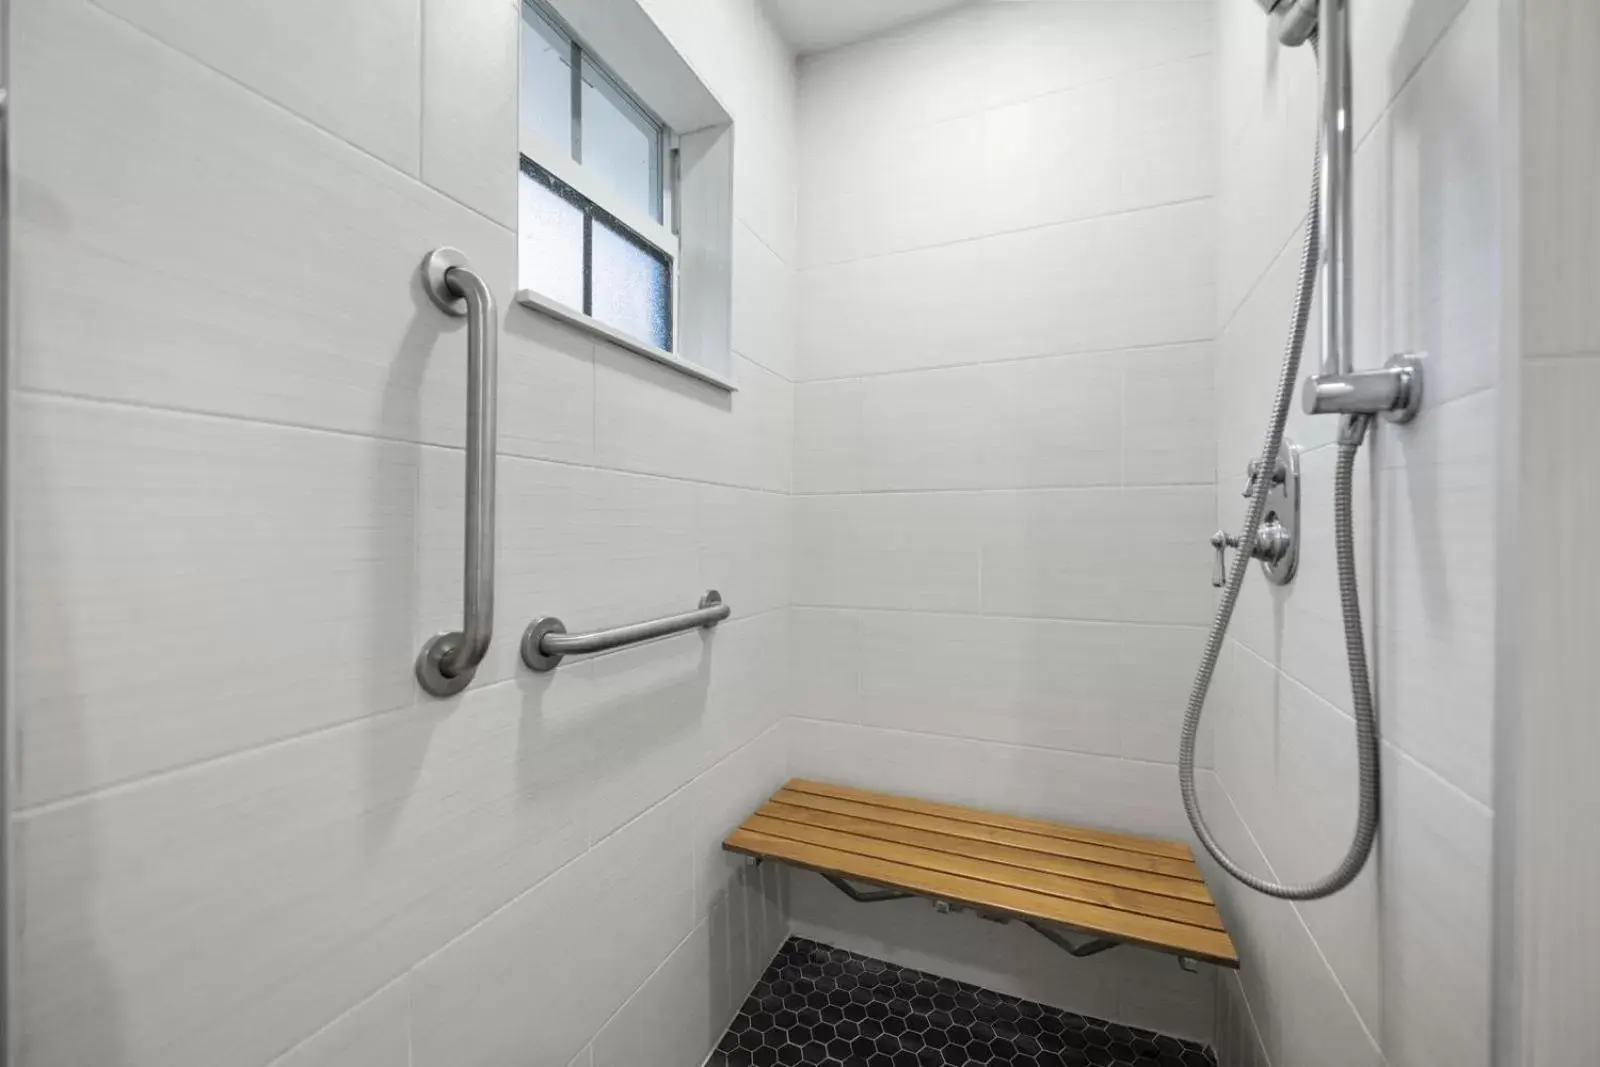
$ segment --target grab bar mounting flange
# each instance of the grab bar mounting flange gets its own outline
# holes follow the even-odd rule
[[[525,629],[520,645],[523,662],[533,671],[543,673],[555,669],[566,655],[597,653],[698,628],[710,629],[729,616],[730,610],[717,590],[710,590],[702,597],[694,611],[600,631],[570,635],[561,619],[551,616],[537,619]]]

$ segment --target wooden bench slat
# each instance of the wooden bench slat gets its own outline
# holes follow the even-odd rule
[[[1220,931],[1223,925],[1214,907],[1142,892],[994,863],[941,851],[792,822],[759,813],[745,822],[746,830],[852,854],[961,877],[999,887],[1025,890],[1068,900]]]
[[[742,828],[730,835],[723,846],[731,851],[779,859],[801,867],[901,889],[990,912],[1050,922],[1231,967],[1238,966],[1237,953],[1227,933],[976,880],[769,835]]]
[[[757,814],[907,845],[927,848],[1005,865],[1212,906],[1212,897],[1203,883],[1054,855],[1016,847],[807,808],[772,800],[762,806]]]
[[[1033,833],[922,814],[898,808],[875,805],[793,790],[786,786],[773,796],[773,800],[801,807],[871,819],[896,825],[1011,846],[1048,854],[1203,883],[1203,878],[1193,860],[1140,853]]]
[[[945,803],[926,801],[804,779],[791,779],[784,787],[789,790],[889,807],[904,811],[1037,834],[1044,836],[1188,861],[1193,861],[1192,851],[1182,843],[1065,825],[1049,821],[1009,815]]]

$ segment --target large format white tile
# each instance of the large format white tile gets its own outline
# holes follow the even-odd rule
[[[421,177],[430,185],[511,229],[517,226],[519,58],[520,15],[517,7],[502,0],[423,0],[423,28],[421,144]]]
[[[799,139],[803,159],[811,156],[819,144],[860,136],[863,132],[921,127],[978,110],[986,80],[986,12],[964,8],[932,21],[894,30],[872,40],[804,58],[799,65]]]
[[[439,702],[374,718],[25,817],[17,824],[19,906],[28,917],[19,934],[21,1039],[30,1065],[125,1063],[128,1067],[266,1063],[576,856],[587,843],[580,820],[587,797],[582,762],[529,712],[514,686],[471,692],[456,705]]]
[[[445,243],[462,249],[501,302],[501,439],[509,450],[584,461],[593,455],[593,344],[569,331],[529,322],[528,311],[507,306],[514,279],[513,233],[294,117],[229,80],[174,53],[124,23],[74,3],[25,5],[17,11],[18,64],[12,87],[34,100],[13,130],[19,192],[14,265],[18,302],[30,312],[17,323],[17,382],[24,387],[457,446],[464,440],[465,324],[433,308],[416,279],[427,251]],[[84,168],[82,160],[111,155],[119,161],[114,168]],[[96,293],[96,314],[83,314],[86,292]]]
[[[862,384],[860,380],[845,379],[835,381],[798,383],[794,389],[793,489],[794,493],[849,492],[861,489],[862,433]]]
[[[718,993],[726,979],[714,962],[711,922],[703,920],[595,1036],[593,1044],[594,1067],[635,1067],[646,1063],[663,1067],[699,1067],[722,1035],[726,1021],[717,1009]]]
[[[1448,1063],[1484,1067],[1492,1062],[1490,1049],[1492,960],[1491,955],[1492,816],[1486,808],[1386,744],[1384,766],[1386,786],[1382,848],[1382,976],[1379,983],[1384,995],[1383,1046],[1389,1063],[1401,1067]]]
[[[719,663],[722,633],[708,638],[692,632],[590,659],[565,662],[554,672],[534,674],[523,668],[514,684],[521,694],[528,729],[548,739],[573,781],[581,782],[585,804],[582,821],[588,840],[599,840],[693,779],[705,762],[703,725],[708,715],[709,692]]]
[[[1012,616],[1201,625],[1210,620],[1213,592],[1209,584],[1211,550],[1208,541],[1214,522],[1213,491],[1208,487],[1148,489],[1070,489],[987,493],[978,507],[982,524],[982,609],[987,613]]]
[[[854,626],[862,650],[858,723],[1167,763],[1176,760],[1183,705],[1204,637],[1198,628],[1137,626],[889,612],[859,612]],[[796,714],[832,719],[825,709],[796,708]]]
[[[694,805],[696,872],[695,880],[696,914],[700,919],[709,916],[716,902],[736,890],[744,859],[721,850],[721,842],[782,784],[787,774],[787,736],[783,726],[775,721],[765,732],[707,769],[691,787]]]
[[[1116,484],[1120,479],[1123,390],[1122,359],[1115,353],[939,369],[871,377],[860,381],[860,487],[865,490],[971,489]]]
[[[971,115],[902,130],[876,131],[867,136],[833,139],[809,145],[803,156],[800,203],[801,264],[806,267],[843,262],[966,239],[986,232],[980,206],[987,146],[984,116]]]
[[[863,667],[863,650],[861,638],[861,612],[855,609],[808,608],[795,606],[790,609],[790,628],[787,715],[847,722],[860,722],[860,685]]]
[[[344,1015],[289,1054],[274,1061],[270,1067],[410,1067],[409,1018],[409,984],[404,978],[385,988]]]
[[[1501,12],[1495,3],[1478,0],[1465,8],[1359,148],[1354,177],[1356,363],[1376,366],[1393,353],[1425,353],[1427,374],[1424,404],[1429,409],[1495,384],[1501,353],[1502,171],[1499,61]],[[1430,0],[1415,0],[1413,11],[1449,6]]]
[[[692,806],[686,790],[660,804],[418,966],[413,977],[413,1067],[469,1067],[517,1062],[536,1067],[564,1067],[693,928]]]
[[[800,271],[800,378],[809,380],[1036,356],[1058,355],[1204,340],[1211,336],[1214,299],[1211,207],[1207,201],[1195,202],[1052,226]]]
[[[417,174],[422,89],[420,83],[423,20],[419,0],[335,0],[294,0],[266,5],[219,5],[200,0],[94,0],[95,4],[185,54],[408,173]]]
[[[596,459],[604,466],[787,493],[792,472],[793,385],[757,364],[736,355],[733,362],[739,391],[731,394],[611,345],[600,345],[596,353],[595,408]]]
[[[411,447],[369,439],[61,399],[29,397],[19,401],[16,434],[26,460],[16,466],[18,669],[15,680],[19,737],[28,755],[18,774],[21,801],[34,804],[412,703],[413,640],[410,629],[417,466]]]
[[[790,498],[785,494],[701,484],[694,489],[694,521],[698,575],[703,587],[720,591],[738,617],[747,617],[784,607],[789,603],[792,531]]]
[[[1527,18],[1523,55],[1538,58],[1538,74],[1522,78],[1521,143],[1522,277],[1519,290],[1525,305],[1520,324],[1525,350],[1532,355],[1576,354],[1600,351],[1600,305],[1594,298],[1600,263],[1593,235],[1600,224],[1600,190],[1590,178],[1600,166],[1600,140],[1591,109],[1597,77],[1592,58],[1600,14],[1592,4],[1547,6],[1537,17]]]
[[[1495,447],[1500,438],[1495,391],[1486,391],[1429,411],[1412,426],[1385,437],[1378,455],[1372,507],[1377,523],[1377,601],[1368,612],[1378,663],[1377,688],[1384,738],[1483,803],[1490,803],[1493,767],[1496,591],[1494,567],[1497,499]]]
[[[713,668],[707,689],[705,714],[702,721],[701,767],[708,766],[764,734],[781,721],[786,712],[789,616],[786,609],[777,609],[752,618],[738,618],[719,625],[708,640]]]
[[[793,379],[795,371],[795,274],[791,267],[780,258],[744,222],[735,222],[733,236],[733,273],[731,315],[732,349],[783,379]]]
[[[797,380],[811,380],[971,362],[986,357],[980,339],[995,329],[985,240],[957,243],[859,261],[800,270],[797,291],[798,327]]]
[[[1515,551],[1520,596],[1504,626],[1521,637],[1523,668],[1512,689],[1522,713],[1518,716],[1519,752],[1496,788],[1516,800],[1495,815],[1516,821],[1496,837],[1514,836],[1516,853],[1496,860],[1516,864],[1515,962],[1527,971],[1522,1027],[1529,1035],[1554,1035],[1532,1060],[1540,1067],[1552,1067],[1584,1055],[1600,1041],[1600,1014],[1592,1011],[1593,946],[1600,940],[1600,914],[1594,909],[1592,888],[1600,877],[1600,822],[1589,814],[1600,809],[1600,780],[1592,772],[1600,748],[1600,718],[1594,714],[1594,694],[1600,691],[1600,657],[1593,655],[1600,628],[1600,581],[1592,536],[1600,517],[1600,483],[1588,476],[1590,460],[1600,449],[1600,354],[1582,358],[1529,359],[1523,366],[1518,468],[1521,474],[1520,549],[1538,541],[1540,552]]]
[[[1271,862],[1252,870],[1289,884],[1303,884],[1334,870],[1348,850],[1356,817],[1359,779],[1354,721],[1233,641],[1207,710],[1214,725],[1216,774],[1241,812],[1246,813],[1253,840]],[[1307,929],[1368,1029],[1376,1033],[1383,1014],[1379,953],[1381,905],[1377,872],[1382,849],[1375,849],[1366,871],[1349,887],[1325,901],[1297,905]]]
[[[1259,1026],[1269,1062],[1322,1067],[1377,1067],[1384,1062],[1383,1055],[1292,905],[1257,894],[1234,883],[1200,851],[1199,858],[1241,957],[1241,976],[1249,1008]],[[1249,831],[1214,776],[1202,770],[1197,781],[1209,824],[1224,849],[1247,868],[1271,875],[1271,868],[1254,844]]]
[[[1404,0],[1404,2],[1353,8],[1350,22],[1354,135],[1358,141],[1369,132],[1382,113],[1407,86],[1424,62],[1433,59],[1441,37],[1470,5],[1471,0]],[[1483,68],[1471,73],[1489,84],[1493,82],[1492,68]],[[1489,2],[1478,7],[1491,10],[1497,6]]]
[[[980,598],[981,555],[979,538],[984,520],[973,493],[892,493],[843,496],[794,497],[794,601],[807,606],[847,606],[938,610],[977,610]]]
[[[1208,484],[1215,482],[1216,464],[1214,441],[1214,346],[1202,344],[1132,351],[1122,354],[1122,483],[1128,485]]]
[[[989,77],[982,86],[982,102],[991,106],[1141,72],[1158,71],[1215,49],[1216,17],[1214,4],[1177,2],[1091,4],[1034,2],[987,5],[984,35]]]
[[[1218,58],[1223,113],[1216,207],[1218,242],[1216,324],[1226,325],[1286,245],[1299,243],[1299,230],[1307,215],[1317,137],[1319,80],[1314,58],[1307,49],[1282,50],[1258,12],[1238,3],[1219,4],[1224,27]],[[1275,313],[1285,315],[1281,301]]]

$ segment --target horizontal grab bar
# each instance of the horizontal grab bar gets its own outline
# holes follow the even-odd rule
[[[599,631],[569,634],[559,618],[545,617],[530,624],[524,632],[521,643],[521,654],[524,663],[533,671],[546,672],[555,669],[566,655],[598,653],[697,628],[711,628],[730,615],[731,610],[716,590],[710,590],[701,598],[697,610]]]

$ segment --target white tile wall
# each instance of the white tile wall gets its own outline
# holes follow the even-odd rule
[[[498,0],[423,0],[423,16],[421,176],[426,183],[507,227],[516,227],[518,168],[518,37],[519,6]]]
[[[791,629],[792,707],[797,715],[898,729],[1169,763],[1176,749],[1181,716],[1172,713],[1191,680],[1204,635],[1193,627],[1129,625],[906,612],[795,608]]]
[[[142,32],[408,174],[418,173],[422,86],[420,82],[423,19],[420,0],[384,0],[380,2],[303,0],[237,9],[196,0],[94,0],[98,7]]]
[[[790,634],[791,769],[816,776],[1183,837],[1174,766],[1183,701],[1212,607],[1208,538],[1215,527],[1215,432],[1212,422],[1216,147],[1212,4],[1025,3],[974,5],[801,63],[799,345],[794,399],[793,600]],[[1137,952],[1106,970],[1072,965],[1030,932],[935,920],[911,904],[856,916],[810,879],[797,880],[794,906],[799,927],[840,944],[1129,1022],[1209,1038],[1214,999],[1209,976],[1182,982]]]
[[[424,1067],[428,1064],[636,1062],[640,1027],[672,1019],[672,1062],[698,1063],[789,927],[783,879],[726,868],[717,847],[729,816],[781,781],[789,653],[794,64],[753,4],[730,0],[660,16],[740,120],[738,315],[737,395],[707,389],[512,305],[516,4],[500,0],[231,8],[172,0],[28,0],[13,6],[16,352],[11,476],[17,524],[16,646],[21,809],[15,822],[20,1064]],[[431,308],[414,278],[424,252],[447,242],[464,250],[500,298],[501,385],[497,636],[475,686],[449,702],[421,697],[411,678],[416,647],[459,612],[464,328]],[[711,586],[735,611],[720,627],[532,676],[515,663],[516,636],[534,616],[556,612],[581,627],[688,609]]]
[[[1600,281],[1595,189],[1590,180],[1598,143],[1592,109],[1597,71],[1590,58],[1600,25],[1594,5],[1541,0],[1518,8],[1517,70],[1521,95],[1508,109],[1522,136],[1512,186],[1520,201],[1522,230],[1512,246],[1518,267],[1506,285],[1518,315],[1511,331],[1519,335],[1508,360],[1518,384],[1503,402],[1508,442],[1504,467],[1515,487],[1500,513],[1502,534],[1497,562],[1507,596],[1500,627],[1501,652],[1517,665],[1502,682],[1495,783],[1497,807],[1497,911],[1496,968],[1496,1061],[1543,1067],[1585,1057],[1600,1039],[1600,1016],[1583,1008],[1595,999],[1600,923],[1589,904],[1600,874],[1592,767],[1600,747],[1592,696],[1597,689],[1597,573],[1591,533],[1600,510],[1595,481],[1584,477],[1600,448],[1595,413],[1600,404],[1600,320],[1593,303]],[[1540,552],[1526,551],[1532,536],[1539,538]]]
[[[276,1061],[273,1067],[410,1067],[410,991],[408,979],[403,979],[386,987],[314,1036],[303,1045]]]
[[[1596,786],[1591,770],[1599,744],[1592,695],[1600,684],[1594,647],[1597,578],[1590,534],[1600,509],[1594,481],[1577,477],[1600,447],[1594,413],[1600,398],[1600,355],[1539,354],[1526,349],[1521,370],[1520,468],[1525,474],[1519,530],[1544,530],[1546,550],[1511,564],[1525,594],[1512,624],[1524,637],[1518,693],[1517,749],[1496,766],[1508,779],[1497,781],[1497,795],[1514,798],[1515,854],[1496,859],[1513,867],[1510,898],[1499,902],[1510,918],[1496,947],[1517,962],[1513,973],[1498,978],[1515,1010],[1496,1031],[1510,1054],[1538,1067],[1549,1067],[1582,1055],[1600,1038],[1600,1017],[1583,1009],[1595,992],[1593,947],[1600,942],[1600,926],[1588,905],[1600,871],[1596,821],[1589,818]],[[1572,54],[1577,40],[1551,40],[1554,11],[1546,7],[1531,24],[1541,29],[1540,56],[1563,55],[1565,62],[1534,81],[1541,89],[1529,104],[1594,76]],[[1524,164],[1529,189],[1565,180],[1560,173],[1570,157],[1549,141]],[[1530,229],[1522,240],[1533,255],[1535,235]],[[1549,254],[1570,254],[1559,245]]]
[[[1375,364],[1394,351],[1427,352],[1428,407],[1412,426],[1377,430],[1356,468],[1357,565],[1384,743],[1382,831],[1368,870],[1340,897],[1300,906],[1271,902],[1224,882],[1226,910],[1247,965],[1226,1016],[1227,1058],[1236,1063],[1488,1064],[1492,728],[1495,686],[1495,516],[1498,505],[1501,249],[1500,6],[1491,2],[1411,0],[1355,12],[1357,364]],[[1203,797],[1213,829],[1245,866],[1282,879],[1305,880],[1331,869],[1347,843],[1356,805],[1354,730],[1330,534],[1334,423],[1295,412],[1288,433],[1304,447],[1305,529],[1299,576],[1288,590],[1247,584],[1209,708],[1216,771]],[[1309,56],[1273,54],[1253,5],[1225,2],[1221,24],[1223,135],[1219,205],[1216,420],[1219,519],[1237,523],[1243,464],[1258,451],[1293,289],[1315,111],[1315,72]],[[1319,358],[1314,337],[1304,362]]]
[[[1204,340],[1212,334],[1212,221],[1209,201],[1190,202],[1060,224],[810,268],[800,274],[800,378],[810,380],[1020,358]]]
[[[522,1063],[564,1066],[694,928],[692,803],[688,793],[681,790],[417,967],[414,973],[412,1062],[418,1066]]]

